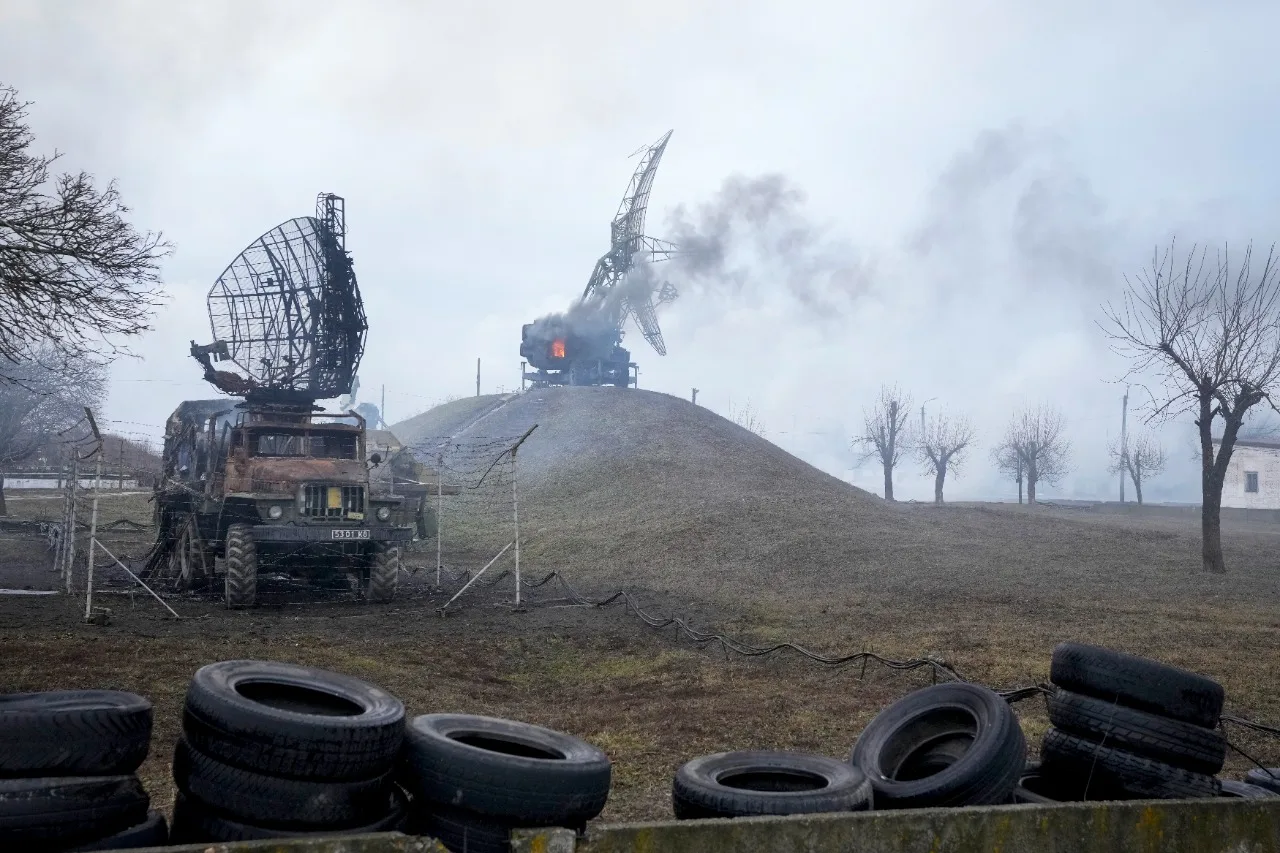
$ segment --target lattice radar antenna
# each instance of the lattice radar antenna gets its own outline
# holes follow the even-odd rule
[[[345,248],[345,205],[343,197],[325,193],[318,195],[316,216],[290,219],[260,236],[227,267],[209,291],[207,302],[214,343],[201,346],[192,341],[191,353],[205,368],[205,379],[226,393],[262,402],[305,403],[350,394],[366,341],[367,323],[350,255]],[[213,362],[230,361],[241,373],[214,368]]]
[[[669,259],[680,251],[675,244],[643,235],[648,202],[657,168],[673,130],[669,131],[656,142],[634,153],[642,155],[611,225],[611,248],[598,261],[582,296],[582,301],[603,300],[615,328],[620,329],[629,316],[634,318],[643,335],[656,352],[665,356],[666,348],[656,314],[656,306],[674,300],[678,294],[674,286],[667,282],[642,289],[631,285],[627,280],[637,261],[657,262]]]

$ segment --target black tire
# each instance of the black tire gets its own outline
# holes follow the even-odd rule
[[[1266,769],[1256,768],[1247,772],[1245,782],[1280,794],[1280,767]]]
[[[53,777],[0,780],[0,838],[6,851],[15,847],[45,850],[85,843],[120,831],[146,820],[149,799],[136,776],[129,775],[90,777]]]
[[[370,567],[368,586],[366,592],[366,600],[371,603],[385,603],[394,599],[398,586],[401,564],[401,553],[399,547],[387,546],[380,543],[375,545]]]
[[[1266,799],[1280,797],[1280,793],[1252,784],[1231,780],[1224,780],[1221,784],[1221,797],[1251,799]]]
[[[139,767],[149,752],[153,713],[152,705],[147,699],[132,693],[102,690],[70,690],[35,693],[0,695],[0,777],[25,776],[82,776],[131,774]]]
[[[403,783],[426,810],[435,802],[494,818],[532,825],[579,825],[597,816],[606,805],[611,779],[611,762],[601,750],[575,737],[530,724],[487,717],[456,714],[432,714],[417,717],[409,724],[403,758]]]
[[[1212,775],[1221,771],[1226,757],[1226,739],[1219,731],[1120,705],[1113,702],[1059,689],[1047,697],[1049,720],[1059,729],[1111,747],[1124,750],[1192,771]]]
[[[372,779],[348,782],[315,781],[281,778],[235,767],[204,755],[181,739],[174,753],[173,776],[177,788],[185,795],[213,809],[264,827],[312,829],[353,827],[366,824],[386,810],[388,793],[393,785],[390,771]]]
[[[228,842],[297,837],[319,837],[338,834],[345,835],[398,831],[403,828],[405,819],[405,802],[403,793],[394,786],[387,796],[387,807],[378,819],[362,826],[339,830],[328,828],[315,831],[262,827],[223,815],[180,793],[175,798],[170,844],[186,844],[216,842]]]
[[[226,535],[225,558],[225,601],[228,608],[236,609],[254,607],[256,600],[258,565],[256,545],[248,524],[229,524]]]
[[[330,781],[365,780],[383,774],[393,767],[404,736],[404,709],[401,701],[379,688],[345,675],[284,663],[249,661],[227,661],[204,666],[195,673],[187,692],[183,726],[188,743],[203,754],[235,767],[288,778]]]
[[[1054,684],[1072,691],[1207,728],[1216,727],[1223,708],[1224,692],[1221,685],[1204,676],[1155,661],[1096,646],[1067,642],[1056,647],[1053,653],[1050,678]]]
[[[871,808],[872,786],[861,769],[837,759],[789,751],[740,751],[715,754],[694,759],[680,767],[673,780],[673,808],[676,819],[731,818],[758,815],[784,815],[860,811]]]
[[[451,853],[510,853],[512,825],[492,818],[442,806],[432,805],[425,812],[411,822],[410,831],[415,835],[423,835],[436,839]]]
[[[1070,785],[1084,789],[1081,798],[1096,799],[1125,798],[1188,799],[1220,796],[1220,781],[1209,775],[1197,773],[1093,742],[1051,727],[1045,734],[1041,752],[1044,770],[1060,776]]]
[[[150,811],[143,822],[114,834],[75,848],[71,853],[89,853],[89,851],[126,850],[139,848],[163,846],[167,844],[169,835],[168,825],[164,815],[157,811]]]
[[[1026,762],[1026,745],[1020,725],[1008,703],[991,689],[966,683],[946,683],[917,690],[882,711],[868,724],[853,748],[850,761],[864,772],[875,790],[875,809],[1006,803],[1021,778]]]

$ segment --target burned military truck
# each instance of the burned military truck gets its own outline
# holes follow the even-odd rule
[[[381,462],[377,454],[366,457],[364,420],[354,412],[336,416],[302,407],[238,404],[223,400],[184,402],[169,420],[165,445],[163,486],[156,494],[158,538],[176,543],[179,580],[185,583],[221,578],[228,607],[249,607],[255,603],[260,568],[323,579],[354,574],[367,601],[384,602],[394,597],[398,583],[401,544],[413,540],[414,529],[402,508],[405,498],[373,493],[369,468]]]
[[[255,240],[220,276],[207,297],[214,343],[191,346],[191,355],[203,366],[205,379],[231,398],[183,402],[167,422],[163,474],[155,494],[158,537],[147,565],[148,574],[171,577],[179,586],[219,580],[228,607],[254,606],[260,570],[322,579],[343,576],[356,579],[367,601],[384,602],[395,596],[400,568],[400,546],[414,537],[413,518],[405,516],[403,497],[374,493],[371,471],[383,462],[376,453],[366,456],[366,423],[357,413],[327,414],[315,402],[348,394],[364,347],[367,326],[350,256],[345,251],[345,204],[339,196],[321,194],[316,216],[289,220]],[[223,361],[239,371],[214,366]]]

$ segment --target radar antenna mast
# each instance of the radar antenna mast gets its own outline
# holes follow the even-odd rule
[[[670,130],[655,142],[636,151],[632,156],[642,155],[611,224],[611,248],[598,260],[582,296],[582,301],[603,300],[615,328],[621,328],[629,316],[633,317],[645,338],[659,355],[666,355],[666,348],[656,314],[656,306],[674,300],[679,292],[668,282],[664,282],[655,294],[653,285],[644,289],[621,286],[638,262],[652,263],[667,260],[680,251],[674,244],[644,235],[645,216],[656,171],[672,132]]]

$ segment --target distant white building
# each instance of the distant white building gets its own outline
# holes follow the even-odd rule
[[[1280,441],[1270,440],[1236,440],[1223,487],[1222,502],[1223,507],[1259,509],[1280,509]]]

